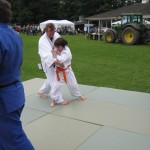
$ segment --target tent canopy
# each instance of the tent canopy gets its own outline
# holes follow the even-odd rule
[[[75,26],[74,28],[74,23],[70,21],[66,20],[49,20],[45,21],[41,23],[40,24],[40,28],[43,33],[43,31],[47,23],[52,23],[55,25],[56,31],[59,27],[60,28],[64,27],[71,28],[74,30]]]

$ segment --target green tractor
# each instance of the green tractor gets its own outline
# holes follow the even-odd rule
[[[109,43],[113,43],[117,40],[124,43],[124,44],[131,45],[139,43],[145,43],[150,42],[150,25],[144,24],[143,21],[143,17],[141,13],[125,13],[121,15],[121,24],[115,25],[112,26],[112,28],[107,30],[105,34],[105,41]]]

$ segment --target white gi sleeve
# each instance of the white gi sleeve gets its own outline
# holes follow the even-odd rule
[[[48,47],[46,43],[39,41],[39,52],[38,52],[41,58],[42,63],[43,61],[49,68],[56,60],[56,58],[53,58],[50,47],[49,46]]]

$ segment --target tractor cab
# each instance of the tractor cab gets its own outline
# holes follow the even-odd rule
[[[133,23],[142,24],[143,22],[143,18],[141,13],[134,13],[136,14],[132,13],[125,13],[121,15],[121,23],[123,26],[127,24],[132,24],[130,23],[135,24]]]

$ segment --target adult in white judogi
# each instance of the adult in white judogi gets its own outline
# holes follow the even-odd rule
[[[56,65],[56,74],[55,78],[57,79],[53,80],[56,83],[53,82],[53,86],[51,88],[51,97],[54,101],[56,104],[58,100],[59,101],[63,101],[61,89],[62,85],[66,82],[67,85],[70,91],[73,96],[78,97],[83,100],[84,99],[85,99],[81,94],[78,86],[76,78],[72,69],[71,66],[72,55],[70,50],[68,46],[67,45],[67,41],[62,38],[58,38],[55,42],[54,44],[58,51],[58,53],[57,53],[54,51],[52,51],[54,58],[56,58],[59,63],[63,64],[63,67]]]
[[[56,60],[57,59],[53,58],[51,51],[54,45],[54,41],[59,37],[61,36],[56,32],[55,33],[55,28],[54,24],[50,23],[46,25],[45,32],[41,37],[39,40],[38,47],[38,53],[41,59],[42,66],[45,73],[46,77],[47,78],[45,82],[39,90],[38,93],[42,98],[47,98],[47,96],[49,93],[51,88],[51,84],[54,79],[55,74],[54,67],[54,63]]]

